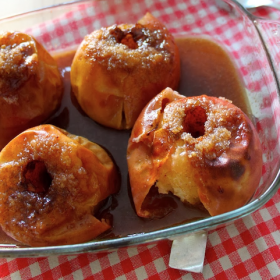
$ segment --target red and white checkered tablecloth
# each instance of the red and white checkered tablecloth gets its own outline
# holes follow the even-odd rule
[[[208,238],[203,273],[192,273],[171,268],[168,265],[171,246],[171,241],[165,240],[148,245],[141,245],[128,248],[119,249],[113,252],[105,253],[83,253],[75,256],[56,256],[36,258],[12,258],[0,259],[0,279],[148,279],[255,279],[280,279],[280,189],[267,204],[252,214],[236,221],[232,224],[223,228],[208,232]],[[40,39],[49,50],[57,44],[65,47],[80,43],[83,37],[99,26],[106,26],[115,23],[113,17],[107,16],[113,13],[124,13],[126,12],[116,5],[113,12],[108,10],[108,14],[95,14],[95,21],[98,25],[92,24],[92,6],[82,3],[74,15],[71,13],[50,22],[26,30],[35,36],[40,34]],[[241,33],[233,27],[235,22],[228,21],[225,25],[222,17],[216,17],[212,14],[205,12],[206,7],[198,7],[195,0],[192,6],[188,7],[179,6],[169,14],[168,10],[170,6],[175,7],[176,1],[166,0],[166,6],[149,6],[149,12],[155,10],[154,15],[163,17],[166,22],[174,22],[174,27],[170,31],[175,33],[193,28],[190,16],[187,26],[176,26],[176,20],[182,16],[182,10],[186,9],[191,14],[194,10],[200,9],[201,19],[201,24],[205,29],[216,28],[216,32],[223,31],[223,28],[228,28],[231,33],[230,38],[225,38],[223,43],[233,45],[232,37],[237,42]],[[263,7],[250,11],[256,15],[266,18],[280,20],[280,11]],[[263,86],[255,81],[260,78],[250,76],[246,68],[239,67],[243,77],[249,79],[248,84],[255,88]],[[238,55],[240,46],[235,44],[233,54],[237,63],[241,65],[244,58]],[[280,131],[276,131],[276,137],[272,137],[270,145],[276,146],[280,135]],[[280,121],[279,111],[276,107],[276,118]],[[214,21],[218,24],[207,25],[207,21]],[[266,170],[264,165],[263,179],[265,179]],[[133,13],[137,14],[139,11],[134,7]],[[166,10],[163,15],[157,11]],[[75,18],[75,21],[69,21],[68,18]],[[261,123],[257,129],[262,129]],[[267,106],[273,106],[270,102]]]

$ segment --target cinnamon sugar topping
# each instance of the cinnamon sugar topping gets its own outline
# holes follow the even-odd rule
[[[20,38],[18,33],[0,33],[0,95],[6,97],[10,95],[14,90],[18,88],[28,80],[30,76],[34,74],[36,70],[36,66],[38,63],[38,57],[35,51],[35,43],[32,39],[31,41],[29,36],[24,36],[21,34]]]
[[[242,126],[242,120],[233,108],[228,108],[222,104],[215,104],[211,101],[208,101],[203,98],[198,99],[189,99],[185,102],[179,101],[168,104],[164,111],[162,123],[162,127],[170,131],[175,139],[182,139],[186,146],[188,157],[194,161],[204,165],[204,160],[213,160],[219,157],[221,154],[229,149],[231,138],[237,134],[242,134],[240,130]],[[186,126],[184,126],[184,122],[188,123],[193,122],[193,126],[198,130],[196,134],[186,130]],[[193,116],[194,120],[190,120]]]
[[[171,38],[171,35],[166,28],[156,29],[150,29],[140,24],[133,25],[131,24],[124,24],[120,25],[116,25],[106,28],[102,28],[85,37],[85,43],[83,47],[85,48],[85,56],[94,61],[97,61],[106,67],[110,70],[117,68],[115,67],[128,68],[139,67],[144,68],[148,68],[157,63],[162,63],[163,67],[172,63],[173,55],[172,48],[168,42]]]

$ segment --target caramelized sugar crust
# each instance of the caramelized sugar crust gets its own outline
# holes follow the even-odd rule
[[[180,62],[178,49],[171,34],[161,22],[148,13],[144,17],[135,24],[127,24],[115,25],[95,31],[86,37],[78,49],[72,64],[71,71],[71,84],[78,101],[84,111],[94,120],[104,125],[118,129],[128,129],[132,127],[136,119],[147,102],[162,90],[168,86],[175,89],[178,85],[180,76]]]
[[[98,220],[94,215],[99,203],[118,190],[118,177],[115,165],[104,149],[84,138],[72,135],[63,130],[50,125],[43,125],[25,131],[12,140],[0,153],[0,223],[4,231],[13,238],[25,244],[33,246],[41,246],[71,244],[89,241],[108,229],[112,226],[105,220]]]
[[[0,132],[1,136],[0,143],[0,150],[16,135],[26,129],[39,124],[45,120],[55,111],[60,104],[63,91],[63,86],[61,76],[54,60],[46,50],[32,37],[26,34],[18,32],[0,32]]]
[[[202,203],[211,215],[217,215],[241,207],[250,199],[258,185],[261,177],[262,159],[262,153],[259,139],[256,131],[252,123],[246,115],[229,101],[223,98],[210,97],[205,95],[194,97],[185,97],[168,88],[154,98],[144,109],[135,123],[128,145],[127,156],[131,187],[137,214],[143,217],[151,217],[154,215],[141,206],[153,184],[158,188],[159,193],[166,193],[170,192],[179,197],[183,202],[198,206]]]

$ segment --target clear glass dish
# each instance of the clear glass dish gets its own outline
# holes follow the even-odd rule
[[[263,173],[259,187],[249,203],[238,209],[218,216],[196,219],[177,225],[171,225],[164,228],[160,227],[149,230],[137,229],[126,235],[104,237],[87,243],[72,245],[33,248],[20,246],[6,242],[0,246],[0,257],[7,257],[45,256],[89,252],[108,251],[123,247],[146,243],[190,233],[213,229],[230,223],[255,211],[265,204],[276,192],[280,184],[280,149],[279,145],[280,127],[279,75],[280,71],[280,59],[278,55],[280,38],[280,24],[277,22],[254,17],[233,0],[187,0],[169,1],[164,0],[150,1],[140,1],[117,0],[115,1],[77,1],[48,8],[5,19],[0,20],[1,30],[16,30],[23,31],[32,35],[39,41],[53,54],[70,49],[75,49],[82,40],[84,36],[101,27],[123,22],[134,23],[148,11],[163,22],[175,37],[190,36],[202,36],[218,42],[231,56],[243,80],[250,111],[250,116],[257,128],[263,149]],[[97,125],[77,111],[78,118],[65,110],[68,115],[68,121],[67,125],[62,124],[69,132],[87,137],[102,144],[102,132],[108,133],[108,130]],[[119,154],[119,138],[127,144],[128,135],[119,132],[111,136],[105,147],[109,150],[115,159]],[[127,171],[122,171],[122,190],[127,193]],[[126,167],[125,154],[118,164]],[[101,134],[92,132],[92,128],[102,130]],[[54,118],[65,111],[63,106]],[[81,125],[79,118],[85,119]],[[122,211],[120,203],[117,207]],[[114,137],[119,137],[117,142]]]

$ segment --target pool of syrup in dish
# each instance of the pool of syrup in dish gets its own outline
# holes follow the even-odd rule
[[[173,210],[163,218],[151,220],[138,217],[135,211],[131,194],[130,189],[126,158],[126,152],[130,131],[120,131],[105,127],[97,123],[85,115],[79,106],[71,90],[70,79],[70,73],[71,65],[75,50],[71,50],[53,54],[57,62],[63,77],[64,83],[64,95],[60,109],[47,122],[62,128],[73,134],[79,135],[83,136],[105,148],[111,155],[119,169],[121,180],[121,184],[120,191],[116,194],[109,198],[98,215],[104,216],[112,221],[113,225],[112,229],[99,238],[109,238],[147,232],[173,226],[209,216],[206,212],[183,204],[176,198],[171,195],[165,195],[157,201],[158,204],[167,203]],[[231,59],[224,49],[212,41],[204,38],[192,37],[176,38],[181,57],[181,81],[178,93],[188,96],[192,96],[204,94],[218,97],[222,96],[230,100],[248,114],[249,113],[244,92],[244,87],[239,75]],[[0,242],[4,244],[16,243],[0,231]]]

